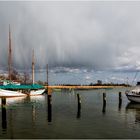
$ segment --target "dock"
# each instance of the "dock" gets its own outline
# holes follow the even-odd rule
[[[126,86],[102,86],[104,85],[100,86],[82,86],[78,85],[72,86],[68,86],[64,85],[66,86],[60,85],[48,85],[50,86],[45,86],[46,90],[47,88],[54,89],[107,89],[118,88],[122,88]]]

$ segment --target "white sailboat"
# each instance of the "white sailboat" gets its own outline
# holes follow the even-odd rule
[[[43,89],[41,85],[39,85],[35,84],[34,79],[34,51],[33,49],[32,60],[32,85],[24,85],[24,86],[19,84],[17,85],[19,86],[15,86],[18,84],[15,84],[12,82],[11,75],[12,59],[12,54],[11,41],[11,37],[10,24],[9,27],[9,51],[8,60],[8,64],[9,68],[8,66],[9,76],[9,81],[11,81],[10,84],[6,85],[8,84],[4,85],[3,83],[4,86],[0,87],[0,97],[14,97],[25,96],[30,95],[28,96],[41,95],[43,92],[44,94],[45,89]],[[28,93],[25,93],[27,92],[28,90]],[[26,92],[24,92],[25,90]],[[8,87],[5,87],[6,86]],[[18,91],[15,91],[16,90]]]
[[[18,91],[14,91],[10,90],[0,89],[0,97],[15,97],[26,96],[26,94],[24,94]],[[10,24],[9,27],[9,55],[7,56],[9,56],[8,60],[9,68],[9,80],[11,80],[11,64],[12,54],[11,41],[11,37]]]
[[[45,91],[45,89],[37,89],[35,90],[30,90],[29,94],[28,95],[32,96],[39,95],[43,94]],[[32,59],[32,85],[36,84],[35,83],[35,81],[34,78],[35,80],[34,75],[34,67],[35,63],[34,54],[34,50],[33,48]]]

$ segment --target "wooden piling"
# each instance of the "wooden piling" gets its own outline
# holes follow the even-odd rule
[[[122,101],[122,95],[120,91],[119,93],[119,106],[118,104],[119,111],[121,109]]]
[[[106,93],[103,93],[103,102],[106,102]]]
[[[81,98],[79,94],[77,94],[78,107],[82,108],[81,107]]]
[[[5,106],[6,104],[6,98],[2,98],[1,101],[2,99],[2,106]]]
[[[50,95],[52,94],[52,89],[50,88],[48,88],[48,90],[47,94]]]
[[[119,101],[122,101],[122,95],[120,91],[119,94]]]

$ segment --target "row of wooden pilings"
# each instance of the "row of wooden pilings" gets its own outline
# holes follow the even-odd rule
[[[52,120],[52,96],[49,92],[47,95],[48,111],[48,122],[51,122]],[[81,116],[81,99],[80,94],[77,94],[77,99],[78,107],[77,114],[77,118],[80,118]]]
[[[52,118],[52,96],[50,91],[48,91],[48,96],[47,94],[48,98],[48,122],[51,122]],[[77,118],[80,118],[81,116],[81,105],[82,101],[81,103],[81,97],[79,93],[77,93],[77,109],[78,107],[77,112]],[[103,102],[102,113],[105,114],[106,110],[106,93],[103,93]],[[123,93],[119,92],[119,100],[118,109],[120,110],[121,109],[122,101],[122,94]]]
[[[105,113],[106,111],[106,93],[103,93],[103,105],[102,112]],[[122,94],[123,93],[119,92],[119,102],[118,109],[120,110],[121,109],[122,101]]]
[[[6,116],[6,98],[1,98],[1,102],[2,114],[2,128],[5,129],[6,129],[7,125]],[[48,90],[47,96],[48,112],[48,122],[51,122],[52,120],[52,93],[51,95],[52,91]],[[81,97],[79,93],[75,94],[77,95],[77,118],[80,118],[81,116],[81,103],[82,105]],[[103,102],[102,113],[105,114],[106,110],[106,101],[107,103],[106,98],[106,93],[103,93]],[[119,93],[119,102],[118,106],[119,110],[121,109],[122,101],[122,95],[120,91]]]
[[[81,99],[80,94],[77,94],[78,108],[77,118],[78,118],[82,115],[80,115],[81,109]],[[103,105],[102,112],[105,113],[106,111],[106,93],[103,93]],[[119,106],[118,104],[119,111],[121,109],[122,101],[122,94],[123,93],[119,92]]]

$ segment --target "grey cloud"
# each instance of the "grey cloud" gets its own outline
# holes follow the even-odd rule
[[[136,68],[136,69],[140,67],[139,54],[138,52],[140,49],[139,45],[140,29],[139,27],[140,23],[139,17],[140,9],[140,2],[70,2],[2,2],[1,0],[0,5],[0,66],[7,68],[8,31],[8,27],[11,23],[12,36],[13,58],[13,62],[15,67],[20,69],[29,68],[31,67],[31,57],[32,49],[35,48],[36,64],[36,68],[41,68],[45,67],[47,62],[51,66],[56,67],[60,66],[75,67],[89,67],[95,69],[116,69],[120,67],[122,68],[128,66]],[[132,51],[130,51],[134,49],[138,51]]]

